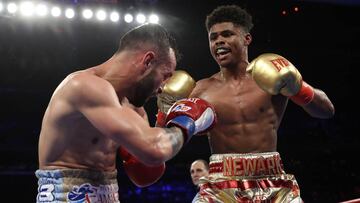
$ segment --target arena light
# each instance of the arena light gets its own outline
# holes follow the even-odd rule
[[[32,16],[34,13],[34,4],[31,2],[22,2],[20,5],[20,11],[21,15],[26,16]]]
[[[61,9],[58,7],[56,6],[52,8],[51,11],[51,15],[54,17],[59,17],[61,14]]]
[[[111,12],[110,16],[110,20],[113,22],[118,22],[120,18],[119,13],[115,11],[114,11],[112,12]]]
[[[89,9],[84,9],[82,13],[82,14],[85,19],[89,19],[92,18],[93,14],[93,11]]]
[[[75,16],[75,12],[72,8],[68,8],[65,10],[65,14],[66,18],[71,19]]]
[[[133,16],[130,14],[125,14],[124,19],[125,22],[127,23],[131,23],[133,20]]]
[[[13,14],[17,12],[18,8],[18,6],[14,3],[10,2],[12,3],[8,3],[7,8],[8,12],[11,14]]]
[[[137,14],[136,19],[137,22],[141,24],[145,23],[146,22],[146,18],[145,15],[140,13],[141,14]]]
[[[148,19],[149,19],[149,23],[152,23],[157,24],[159,21],[159,17],[155,14],[151,14]]]
[[[108,11],[102,8],[92,8],[79,6],[79,8],[74,8],[69,5],[68,7],[64,7],[58,3],[53,4],[40,0],[33,1],[29,0],[22,1],[19,3],[10,0],[5,2],[0,0],[0,13],[5,12],[12,15],[12,17],[23,16],[29,17],[31,16],[44,18],[45,16],[50,15],[55,18],[63,17],[66,19],[80,18],[89,19],[93,19],[95,18],[99,21],[103,22],[108,20],[115,23],[121,20],[127,23],[131,23],[135,21],[140,24],[149,23],[159,23],[159,16],[154,13],[150,13],[149,15],[145,15],[142,13],[135,13],[129,12],[124,15],[119,13],[117,10]],[[39,18],[34,18],[35,20]]]
[[[46,5],[42,4],[38,4],[36,7],[35,11],[37,16],[43,17],[47,15],[48,13],[48,7],[47,9]]]
[[[107,16],[105,11],[103,10],[99,10],[96,12],[96,16],[99,21],[101,21],[105,20]]]

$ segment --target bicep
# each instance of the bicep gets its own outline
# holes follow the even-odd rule
[[[144,133],[149,127],[145,120],[141,117],[134,111],[126,107],[118,106],[110,106],[102,105],[104,106],[99,106],[84,108],[81,111],[84,116],[91,122],[93,126],[99,130],[102,134],[109,137],[118,143],[123,145],[123,142],[130,142],[125,140],[128,138],[133,138],[138,137]]]

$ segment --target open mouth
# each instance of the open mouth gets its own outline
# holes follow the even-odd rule
[[[227,56],[231,51],[229,48],[221,47],[217,48],[216,48],[215,52],[216,58],[220,59],[220,60]]]

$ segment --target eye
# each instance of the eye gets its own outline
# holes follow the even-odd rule
[[[215,34],[211,34],[209,38],[211,41],[215,40],[217,37],[217,35]]]
[[[229,37],[233,35],[234,34],[228,31],[225,31],[224,33],[223,31],[221,35],[224,37]]]

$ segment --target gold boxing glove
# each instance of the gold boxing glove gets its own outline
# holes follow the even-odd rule
[[[260,88],[269,93],[275,95],[281,93],[282,95],[290,97],[294,102],[300,105],[305,105],[309,103],[314,97],[314,93],[313,88],[302,80],[302,76],[292,63],[283,57],[279,55],[271,53],[266,53],[259,56],[250,63],[247,68],[247,72],[251,72],[253,78]]]
[[[195,80],[186,72],[181,70],[176,70],[170,79],[167,81],[163,88],[162,92],[157,96],[157,104],[160,111],[164,113],[167,113],[168,109],[178,100],[188,97],[194,88],[196,84]]]

